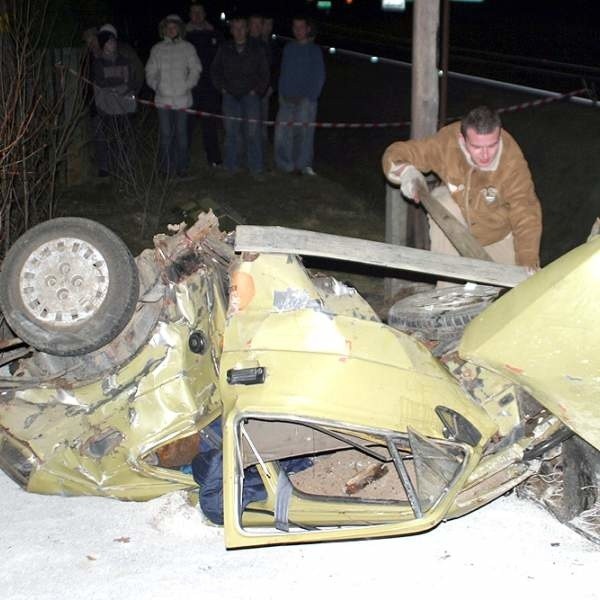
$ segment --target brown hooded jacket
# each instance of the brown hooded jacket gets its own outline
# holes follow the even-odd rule
[[[387,176],[393,164],[410,163],[423,173],[434,172],[444,182],[461,211],[473,235],[484,246],[499,241],[507,236],[509,232],[513,233],[517,265],[539,267],[539,251],[542,228],[541,207],[535,191],[529,167],[517,143],[509,133],[502,129],[500,147],[497,155],[491,165],[484,169],[474,165],[461,139],[459,121],[443,128],[434,135],[425,139],[394,143],[387,148],[382,159],[383,171]]]

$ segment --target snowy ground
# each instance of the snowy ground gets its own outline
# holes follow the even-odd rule
[[[0,492],[3,520],[0,530],[0,597],[8,600],[69,598],[136,600],[175,598],[259,598],[263,599],[370,598],[386,593],[396,598],[411,597],[484,598],[547,599],[575,597],[579,600],[600,598],[598,576],[600,549],[565,527],[531,503],[510,495],[468,516],[441,525],[431,532],[407,538],[225,551],[221,529],[205,524],[200,513],[186,503],[184,494],[172,494],[147,503],[126,503],[98,498],[63,498],[27,494],[0,472]]]

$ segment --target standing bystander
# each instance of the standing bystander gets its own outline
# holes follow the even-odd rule
[[[262,31],[264,24],[264,18],[261,14],[255,13],[248,16],[248,35],[250,39],[257,43],[261,46],[263,46],[262,37]]]
[[[220,92],[214,87],[210,75],[211,66],[219,46],[223,40],[223,35],[206,20],[206,14],[203,5],[194,3],[190,7],[189,15],[190,20],[186,27],[186,40],[194,46],[202,65],[202,71],[198,84],[192,89],[193,101],[193,108],[200,111],[214,113],[219,113],[221,101]],[[213,117],[202,117],[202,124],[203,144],[208,164],[214,167],[222,163],[218,137],[218,120]],[[193,115],[189,122],[190,145],[191,143],[191,133],[199,118]]]
[[[98,33],[107,32],[112,33],[117,40],[117,53],[129,61],[131,68],[131,88],[136,95],[139,93],[144,83],[144,66],[137,53],[131,45],[119,38],[116,28],[111,23],[106,23],[99,28]]]
[[[146,77],[148,85],[155,91],[155,102],[170,107],[158,108],[161,160],[161,170],[168,175],[175,173],[181,177],[187,176],[189,166],[188,115],[183,109],[191,107],[193,99],[191,91],[198,81],[202,67],[193,45],[183,39],[185,27],[179,15],[169,15],[159,24],[159,31],[163,40],[153,46],[146,68]]]
[[[293,18],[292,26],[294,41],[289,42],[284,48],[279,81],[279,107],[277,118],[274,149],[276,167],[285,172],[292,172],[296,170],[305,175],[316,175],[312,167],[314,151],[314,123],[316,116],[318,99],[325,81],[325,68],[321,50],[314,42],[314,24],[305,17]],[[304,126],[290,126],[285,124],[290,121],[301,122]]]
[[[240,135],[241,123],[244,125],[246,146],[247,164],[252,175],[260,178],[263,170],[263,153],[260,128],[260,100],[269,84],[269,72],[265,53],[260,46],[248,40],[248,25],[246,19],[235,16],[230,22],[230,30],[233,39],[222,44],[218,51],[211,68],[213,85],[223,93],[222,109],[225,119],[225,156],[224,165],[229,172],[235,172],[238,165],[238,152],[241,139]]]
[[[104,30],[97,33],[98,54],[94,57],[93,72],[95,115],[95,136],[96,156],[99,176],[104,177],[118,168],[119,155],[128,151],[130,132],[128,115],[135,112],[136,108],[133,68],[129,59],[118,52],[116,35],[109,31]]]
[[[277,90],[281,64],[281,47],[279,43],[273,36],[273,31],[274,21],[272,16],[264,16],[261,35],[266,53],[270,71],[270,81],[269,86],[262,100],[262,121],[269,121],[271,99],[273,95]],[[263,127],[263,140],[266,141],[268,137],[268,128],[265,124]]]

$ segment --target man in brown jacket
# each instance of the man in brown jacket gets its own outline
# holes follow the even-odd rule
[[[502,128],[499,114],[483,106],[474,109],[461,121],[445,127],[429,138],[395,143],[387,147],[382,160],[384,173],[390,182],[399,185],[404,196],[418,203],[417,182],[424,179],[422,173],[435,172],[446,186],[435,191],[434,196],[466,226],[496,262],[522,265],[535,269],[539,268],[539,250],[542,227],[541,210],[527,162],[514,138]],[[448,254],[456,252],[441,230],[430,219],[431,250]]]

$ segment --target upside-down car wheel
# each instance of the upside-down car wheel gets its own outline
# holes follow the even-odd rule
[[[132,316],[139,296],[139,283],[137,267],[130,252],[122,240],[110,230],[94,221],[81,218],[56,218],[42,223],[30,229],[18,239],[6,255],[0,274],[0,306],[10,327],[21,339],[40,351],[59,356],[73,356],[91,352],[109,343],[121,332]]]

